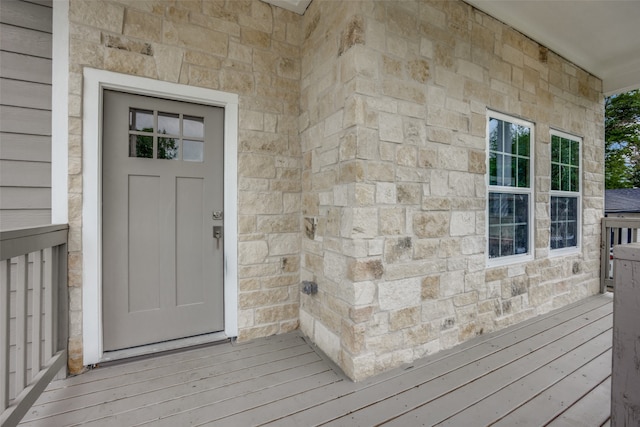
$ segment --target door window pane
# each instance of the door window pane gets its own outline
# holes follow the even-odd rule
[[[204,143],[201,141],[183,140],[183,157],[184,161],[203,162],[204,156],[203,150],[204,148]]]
[[[154,116],[152,111],[130,108],[129,121],[129,130],[148,132],[153,132],[154,128]]]
[[[184,116],[183,123],[183,136],[189,138],[193,138],[204,139],[204,118],[200,117]]]
[[[153,158],[153,137],[145,135],[129,135],[129,157],[148,158]]]
[[[158,115],[158,133],[161,134],[173,135],[180,136],[180,119],[178,114],[175,114],[159,112]]]
[[[169,159],[173,160],[178,159],[178,153],[179,147],[178,140],[174,138],[158,138],[158,152],[157,159]]]

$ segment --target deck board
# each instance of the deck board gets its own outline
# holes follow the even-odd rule
[[[27,414],[21,426],[131,426],[138,425],[171,426],[193,425],[242,426],[259,425],[292,426],[330,425],[334,426],[411,425],[508,425],[599,426],[608,424],[610,411],[612,300],[611,295],[599,295],[496,332],[475,338],[463,344],[358,383],[352,383],[296,332],[242,344],[228,343],[98,368],[79,376],[52,383]]]

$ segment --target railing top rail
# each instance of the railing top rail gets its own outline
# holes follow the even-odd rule
[[[629,218],[607,217],[603,217],[603,223],[608,227],[632,228],[640,227],[640,218]]]
[[[36,251],[42,249],[67,243],[68,224],[55,224],[36,227],[0,231],[0,260],[4,260]]]

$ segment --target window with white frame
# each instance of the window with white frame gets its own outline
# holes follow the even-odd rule
[[[576,249],[579,245],[581,194],[581,153],[580,149],[581,143],[579,138],[556,131],[551,131],[551,182],[550,195],[551,199],[550,208],[551,227],[550,232],[550,250],[569,249]]]
[[[533,124],[528,122],[490,111],[488,119],[488,152],[487,187],[488,191],[487,200],[488,258],[490,263],[499,261],[506,262],[532,256],[533,250],[532,226],[533,222]]]

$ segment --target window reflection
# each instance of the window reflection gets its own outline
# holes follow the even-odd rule
[[[139,109],[131,108],[129,118],[129,129],[131,130],[149,132],[153,132],[154,126],[154,120],[153,111],[143,110]]]
[[[175,114],[159,112],[158,115],[158,133],[163,134],[173,135],[180,136],[180,119],[178,114]]]

